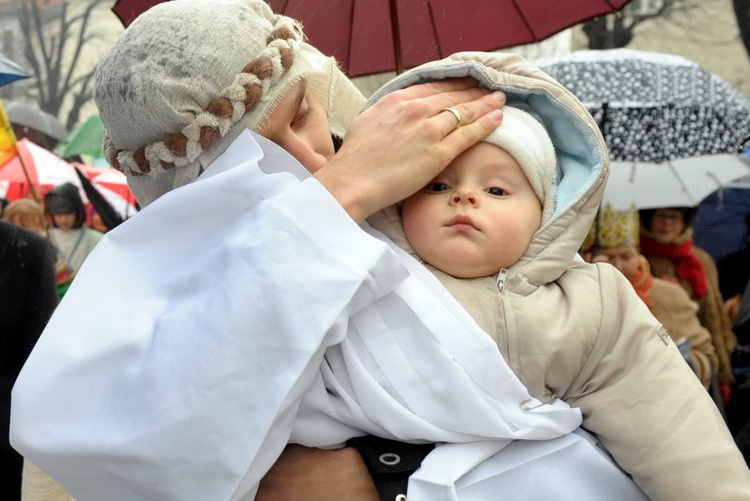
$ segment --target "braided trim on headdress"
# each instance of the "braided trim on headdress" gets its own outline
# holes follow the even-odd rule
[[[103,145],[104,153],[111,166],[133,176],[139,176],[190,164],[227,134],[230,128],[256,107],[268,90],[278,83],[293,63],[304,38],[301,25],[293,19],[278,15],[274,28],[267,38],[267,46],[258,57],[245,66],[232,83],[223,89],[207,105],[204,111],[196,116],[192,122],[165,140],[131,151],[117,149],[106,133]]]

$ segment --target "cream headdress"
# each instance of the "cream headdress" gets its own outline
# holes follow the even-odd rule
[[[102,59],[96,71],[94,96],[105,128],[104,152],[112,166],[122,170],[142,207],[168,191],[193,181],[226,149],[242,130],[258,128],[287,90],[304,77],[327,111],[332,134],[342,137],[350,121],[361,109],[364,99],[338,68],[334,60],[325,56],[305,42],[301,25],[292,18],[276,15],[263,0],[175,0],[156,5],[137,18]]]

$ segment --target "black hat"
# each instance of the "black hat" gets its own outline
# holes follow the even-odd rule
[[[85,208],[77,186],[71,183],[66,183],[52,189],[45,195],[44,200],[46,210],[51,214],[72,213],[76,214],[76,223],[74,227],[80,227],[85,220]]]

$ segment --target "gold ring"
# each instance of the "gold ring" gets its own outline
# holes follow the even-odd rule
[[[462,119],[461,115],[459,111],[453,107],[447,107],[449,108],[445,108],[441,111],[447,111],[454,115],[454,116],[456,120],[456,126],[455,124],[454,130],[458,129],[462,124]]]

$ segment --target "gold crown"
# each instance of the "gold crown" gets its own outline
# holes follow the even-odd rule
[[[581,247],[584,251],[594,247],[610,247],[630,245],[639,246],[639,230],[640,226],[638,210],[633,206],[627,211],[617,211],[608,202],[604,207],[600,208],[593,224]]]

